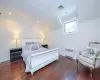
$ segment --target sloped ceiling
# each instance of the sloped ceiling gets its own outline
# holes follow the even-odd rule
[[[62,27],[62,26],[58,18],[58,16],[60,17],[63,22],[63,17],[64,19],[64,20],[68,18],[65,16],[70,16],[71,12],[76,12],[79,19],[81,21],[85,20],[90,19],[96,18],[100,16],[100,10],[99,10],[100,8],[99,3],[100,5],[100,0],[0,0],[0,11],[1,11],[3,15],[8,15],[9,12],[12,12],[13,16],[14,16],[18,17],[20,14],[21,15],[24,17],[23,15],[28,15],[29,19],[33,19],[34,23],[35,22],[39,20],[41,23],[45,24],[49,24],[47,25],[51,28],[57,28]],[[58,10],[57,8],[61,5],[65,6],[63,10]],[[23,18],[21,17],[19,17],[19,18]]]
[[[100,13],[99,15],[100,11],[100,9],[99,11],[100,7],[99,3],[100,5],[100,0],[77,0],[76,8],[77,7],[76,9],[78,14],[78,17],[80,21],[92,19],[98,18],[100,15]]]

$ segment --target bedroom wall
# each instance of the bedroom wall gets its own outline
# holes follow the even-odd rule
[[[97,41],[100,42],[100,34],[99,36],[100,32],[100,19],[95,19],[97,20],[86,20],[83,22],[79,22],[78,25],[78,33],[73,35],[67,35],[66,33],[66,36],[63,32],[63,28],[54,29],[54,30],[51,29],[48,33],[49,38],[48,39],[49,47],[52,48],[56,47],[59,48],[60,52],[60,54],[64,56],[68,54],[65,52],[66,47],[67,48],[69,49],[72,48],[75,50],[75,57],[73,58],[76,58],[77,53],[82,50],[86,47],[87,47],[89,42],[93,41]]]
[[[33,22],[35,21],[31,19],[33,18],[29,18],[31,17],[23,14],[23,16],[18,15],[20,16],[16,16],[18,17],[11,15],[13,16],[8,16],[4,15],[0,16],[0,62],[6,61],[10,59],[10,50],[11,48],[15,48],[16,46],[15,47],[16,43],[15,45],[15,39],[13,39],[13,36],[17,33],[19,33],[19,37],[20,35],[18,42],[19,48],[21,45],[21,38],[40,38],[40,32],[43,32],[43,30],[40,26],[42,25],[37,25]]]

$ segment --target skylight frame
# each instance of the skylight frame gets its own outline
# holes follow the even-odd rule
[[[77,25],[77,20],[71,20],[73,21],[65,22],[64,22],[63,26],[63,30],[64,34],[76,34],[78,32]],[[71,23],[72,22],[76,22],[76,30],[71,32],[70,31],[68,32],[65,31],[65,25]]]

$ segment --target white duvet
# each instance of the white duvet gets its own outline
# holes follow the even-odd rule
[[[30,72],[31,71],[30,68],[30,60],[31,56],[33,56],[45,51],[49,49],[43,48],[39,48],[38,50],[26,52],[22,53],[22,56],[24,61],[26,65],[25,73],[26,72]]]

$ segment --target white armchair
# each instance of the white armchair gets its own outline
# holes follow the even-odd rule
[[[92,73],[94,69],[100,67],[100,49],[89,47],[84,51],[79,53],[77,60],[78,61],[85,66],[89,67],[91,71],[91,76],[92,78]],[[78,62],[77,61],[77,63],[78,63]]]

